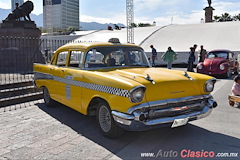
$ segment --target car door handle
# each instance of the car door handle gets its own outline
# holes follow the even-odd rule
[[[65,72],[65,70],[62,70],[62,72]]]
[[[53,70],[53,68],[50,68],[50,70]]]

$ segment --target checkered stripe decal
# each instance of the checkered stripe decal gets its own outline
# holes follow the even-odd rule
[[[72,80],[70,79],[62,78],[54,76],[53,75],[53,79],[56,81],[71,85],[72,85],[85,88],[93,90],[102,92],[111,94],[120,96],[125,97],[129,97],[130,95],[130,91],[122,89],[106,86],[90,83],[83,82],[79,81]]]

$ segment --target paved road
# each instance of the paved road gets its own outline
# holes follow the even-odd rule
[[[225,80],[223,79],[218,81],[213,94],[219,105],[212,113],[209,117],[196,121],[192,122],[185,126],[172,129],[170,128],[163,128],[149,131],[139,132],[127,132],[121,137],[117,139],[108,139],[102,136],[99,132],[94,117],[84,116],[77,112],[62,105],[51,108],[46,107],[42,100],[20,105],[0,108],[0,160],[5,159],[97,159],[161,159],[167,156],[169,160],[177,156],[175,159],[180,159],[181,151],[185,157],[188,150],[193,151],[207,152],[222,153],[238,153],[238,157],[233,159],[240,159],[240,109],[229,107],[227,97],[233,84],[232,80]],[[221,158],[208,158],[210,159],[231,159],[225,157]],[[147,157],[141,157],[145,152]],[[151,157],[154,153],[155,158]]]

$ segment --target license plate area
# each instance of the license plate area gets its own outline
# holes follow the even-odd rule
[[[171,128],[173,128],[181,126],[186,125],[189,119],[190,118],[184,118],[180,119],[175,119],[173,123],[172,124]]]

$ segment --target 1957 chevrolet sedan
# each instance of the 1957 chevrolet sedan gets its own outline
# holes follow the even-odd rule
[[[190,121],[199,119],[208,116],[217,105],[213,98],[210,94],[213,90],[216,79],[206,75],[181,71],[163,69],[159,68],[152,68],[142,48],[133,44],[121,44],[118,39],[110,39],[108,43],[81,43],[67,44],[59,48],[54,54],[49,64],[34,64],[34,82],[37,87],[43,87],[43,94],[44,100],[47,106],[52,106],[59,102],[85,115],[93,115],[97,117],[97,122],[102,133],[108,137],[115,137],[120,135],[124,129],[129,130],[145,130],[165,126],[178,127],[186,124]]]

